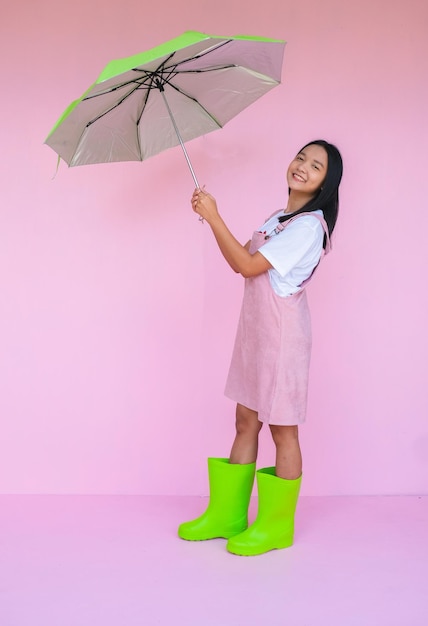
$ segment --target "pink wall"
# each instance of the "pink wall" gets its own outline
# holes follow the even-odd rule
[[[206,492],[205,457],[227,454],[233,432],[233,405],[222,396],[242,292],[242,279],[231,272],[219,256],[208,226],[199,223],[188,207],[193,183],[179,148],[145,162],[69,169],[62,165],[54,181],[56,155],[42,142],[61,111],[94,80],[106,61],[150,48],[191,28],[221,34],[254,34],[288,39],[282,84],[220,131],[189,143],[188,149],[199,178],[217,196],[226,221],[243,241],[263,217],[285,203],[284,170],[297,148],[310,139],[322,136],[340,145],[347,168],[342,188],[342,211],[334,242],[334,249],[310,290],[315,335],[308,421],[301,431],[305,457],[304,494],[428,493],[426,230],[427,133],[426,32],[428,6],[424,0],[345,3],[341,0],[309,1],[302,5],[283,0],[267,0],[262,7],[235,0],[207,4],[194,1],[145,4],[129,0],[63,3],[52,0],[20,0],[3,10],[0,38],[2,71],[2,149],[0,221],[0,388],[0,493],[132,493],[189,494]],[[273,449],[267,431],[263,433],[260,465],[272,463]]]

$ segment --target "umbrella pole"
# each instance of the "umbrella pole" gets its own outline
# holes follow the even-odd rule
[[[183,151],[185,157],[196,187],[197,189],[201,189],[197,179],[191,163],[186,149],[178,128],[169,105],[165,96],[164,90],[162,87],[160,90],[172,122],[176,133]]]

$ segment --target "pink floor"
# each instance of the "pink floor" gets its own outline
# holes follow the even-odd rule
[[[428,626],[428,497],[301,497],[296,518],[296,542],[292,548],[256,557],[239,557],[227,554],[223,539],[193,544],[176,538],[176,524],[198,513],[205,505],[206,499],[171,497],[134,497],[2,496],[0,500],[0,626],[153,626],[157,625],[218,626],[262,625],[319,626]],[[256,501],[250,507],[254,518]]]

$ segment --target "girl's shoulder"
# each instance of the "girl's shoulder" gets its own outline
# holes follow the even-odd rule
[[[324,220],[324,216],[322,210],[317,210],[311,212],[299,214],[292,216],[287,220],[281,222],[282,227],[284,228],[287,226],[293,230],[301,228],[316,228],[321,225]]]
[[[291,223],[298,223],[302,224],[304,223],[311,224],[315,224],[320,222],[320,220],[324,220],[324,216],[322,211],[323,210],[320,209],[306,213],[299,214],[294,217],[290,218]]]

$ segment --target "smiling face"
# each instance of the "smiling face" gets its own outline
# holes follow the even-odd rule
[[[311,144],[302,149],[296,156],[290,164],[287,173],[287,182],[290,190],[290,194],[297,195],[304,197],[308,200],[314,197],[321,187],[326,177],[328,164],[328,158],[326,150],[322,146],[315,144]]]

